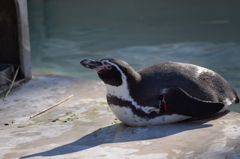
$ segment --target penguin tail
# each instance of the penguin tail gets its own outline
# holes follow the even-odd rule
[[[240,101],[238,96],[236,96],[235,102],[237,105]]]
[[[240,101],[240,100],[235,90],[233,90],[235,97],[235,102],[234,100],[235,104],[238,104]]]

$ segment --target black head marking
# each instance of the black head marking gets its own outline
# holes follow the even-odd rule
[[[124,74],[125,75],[127,79],[126,79],[128,84],[131,83],[135,83],[140,77],[138,73],[134,71],[130,65],[126,62],[121,60],[110,58],[106,58],[101,60],[102,63],[106,63],[112,66],[110,70],[105,70],[107,69],[98,72],[99,77],[107,84],[109,84],[115,86],[119,86],[123,83],[122,78],[122,74]]]
[[[140,75],[132,69],[132,68],[129,64],[124,61],[116,59],[110,58],[106,58],[99,61],[95,61],[90,59],[85,59],[80,62],[84,67],[91,69],[97,72],[101,80],[106,84],[113,86],[119,86],[123,84],[123,75],[126,76],[127,83],[133,83],[137,80],[140,79]]]
[[[123,84],[123,79],[122,74],[124,74],[127,78],[130,74],[131,77],[131,72],[129,70],[133,71],[133,70],[129,64],[123,61],[117,59],[109,58],[105,58],[100,61],[102,62],[104,66],[105,64],[107,69],[104,69],[98,72],[99,77],[104,81],[104,83],[114,86],[119,86]]]
[[[120,60],[112,59],[104,59],[100,61],[97,61],[89,59],[84,59],[79,63],[86,68],[92,69],[93,70],[97,72],[100,78],[101,78],[104,83],[114,86],[118,86],[122,85],[122,77],[121,73],[120,66],[118,66],[118,62],[121,66],[121,62]]]
[[[112,86],[119,86],[123,84],[122,78],[122,74],[125,66],[123,65],[124,61],[119,60],[111,58],[104,58],[106,59],[102,59],[101,61],[105,67],[107,69],[102,69],[102,70],[98,72],[98,76],[102,79],[103,82]]]
[[[119,86],[123,84],[121,83],[123,83],[121,74],[117,68],[113,66],[110,67],[112,67],[111,69],[107,69],[99,71],[98,74],[99,78],[106,84],[114,86]]]

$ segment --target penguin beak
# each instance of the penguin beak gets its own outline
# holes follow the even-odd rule
[[[93,69],[91,70],[96,70],[97,69],[103,65],[102,62],[98,61],[96,61],[89,59],[84,59],[79,63],[86,68]]]

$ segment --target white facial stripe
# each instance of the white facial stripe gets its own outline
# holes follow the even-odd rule
[[[126,79],[126,77],[120,68],[119,68],[117,64],[116,66],[116,64],[111,62],[107,60],[102,60],[102,64],[105,65],[107,65],[103,63],[105,62],[111,65],[116,67],[121,74],[122,75],[124,75],[125,77]]]
[[[140,109],[146,113],[149,113],[153,111],[159,112],[161,110],[156,108],[144,106],[138,105],[136,101],[134,101],[130,94],[128,90],[127,78],[126,76],[118,66],[118,65],[107,60],[103,60],[102,62],[104,62],[108,63],[117,68],[117,69],[121,74],[122,81],[122,85],[118,86],[113,86],[106,84],[107,90],[107,94],[112,95],[110,96],[115,96],[123,100],[129,101],[130,102],[138,109]]]

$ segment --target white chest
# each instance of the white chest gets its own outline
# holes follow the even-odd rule
[[[157,116],[157,117],[150,119],[142,118],[134,114],[133,113],[131,109],[127,107],[122,107],[115,105],[110,105],[110,107],[112,111],[119,120],[123,123],[128,124],[126,125],[137,126],[148,126],[157,125],[168,124],[178,122],[189,118],[191,117],[176,114],[168,115]]]
[[[136,126],[145,126],[156,125],[167,124],[176,122],[184,120],[189,118],[189,117],[181,115],[174,114],[172,115],[167,115],[157,116],[154,118],[149,119],[147,118],[143,118],[133,113],[132,109],[128,106],[122,106],[111,104],[110,103],[110,107],[112,111],[119,120],[124,123],[129,125]],[[130,102],[132,106],[136,107],[137,109],[142,111],[146,113],[150,113],[153,111],[159,112],[161,110],[156,108],[144,106],[139,105],[134,99],[132,99],[126,86],[122,85],[118,87],[107,85],[107,95],[113,96],[126,101]]]

